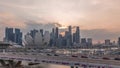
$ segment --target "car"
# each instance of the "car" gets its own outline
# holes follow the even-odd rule
[[[47,54],[47,56],[53,56],[51,54]]]
[[[42,62],[47,62],[44,60],[42,60]]]
[[[106,57],[101,58],[105,60],[110,60],[110,58]]]
[[[58,54],[54,54],[54,56],[60,56]]]
[[[89,58],[86,56],[81,56],[81,58]]]
[[[76,55],[72,55],[72,57],[79,57]]]
[[[114,60],[120,60],[120,58],[114,58]]]
[[[40,63],[33,63],[31,61],[28,65],[32,66],[33,65],[38,65]]]

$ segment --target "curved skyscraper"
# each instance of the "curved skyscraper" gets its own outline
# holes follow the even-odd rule
[[[40,32],[38,32],[35,34],[34,43],[36,46],[42,46],[43,45],[43,41],[41,40],[43,40],[42,36]]]
[[[44,44],[47,45],[49,44],[50,40],[50,35],[49,31],[45,31],[44,38]]]
[[[28,35],[25,35],[25,41],[26,43],[25,44],[29,46],[34,45],[33,40],[33,39],[30,34],[26,34]]]

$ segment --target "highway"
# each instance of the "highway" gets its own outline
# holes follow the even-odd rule
[[[39,54],[35,53],[37,54],[25,53],[16,53],[18,52],[14,53],[10,52],[12,53],[3,53],[5,54],[1,53],[0,54],[0,59],[8,60],[23,61],[31,62],[36,63],[43,63],[58,64],[62,65],[75,66],[79,66],[77,67],[82,66],[84,67],[87,66],[90,68],[91,66],[91,68],[95,67],[96,68],[100,67],[111,68],[120,68],[120,61],[115,60],[101,59],[93,59],[89,57],[88,58],[84,57],[83,58],[76,56],[72,56],[60,55],[56,56],[44,54]]]

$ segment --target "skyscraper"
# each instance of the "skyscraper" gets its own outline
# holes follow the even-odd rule
[[[82,38],[81,41],[81,43],[83,46],[87,44],[86,38]]]
[[[52,29],[52,33],[54,34],[55,33],[55,29],[53,27]]]
[[[50,35],[49,31],[45,31],[43,39],[44,39],[44,45],[48,45],[50,41]]]
[[[56,40],[59,36],[59,30],[57,26],[56,29],[55,34],[55,38]]]
[[[31,30],[30,33],[31,37],[34,39],[36,34],[38,31],[39,30],[33,29],[35,30]]]
[[[7,28],[5,29],[5,40],[6,42],[13,42],[19,44],[19,45],[22,45],[22,32],[20,32],[20,29],[16,28],[15,31],[13,30],[13,28]],[[14,32],[16,32],[14,33]],[[14,32],[13,32],[14,31]]]
[[[52,28],[52,31],[50,35],[50,46],[55,46],[55,30],[56,29]]]
[[[43,38],[39,30],[35,35],[34,40],[34,44],[37,46],[39,46],[43,45]]]
[[[118,39],[118,44],[120,47],[120,36]]]
[[[68,30],[71,35],[72,33],[72,27],[70,26],[68,26]]]
[[[9,41],[14,42],[14,37],[13,28],[8,28],[8,26],[5,30],[5,41],[7,42],[11,42]]]
[[[73,33],[73,43],[76,43],[76,33]]]
[[[105,45],[110,45],[111,44],[110,39],[106,39],[105,41]]]
[[[70,45],[69,35],[69,31],[65,31],[65,35],[66,45],[68,48]]]
[[[54,37],[53,45],[56,46],[57,46],[57,41],[59,37],[59,31],[58,27],[56,27]]]
[[[33,46],[34,44],[34,42],[32,41],[34,41],[30,34],[28,33],[27,33],[24,38],[25,38],[25,45],[28,46]]]
[[[79,27],[76,27],[76,43],[80,43],[80,31]]]
[[[59,38],[57,40],[57,45],[58,43],[57,47],[62,47],[63,45],[62,40],[63,42],[63,38],[61,34],[59,34]]]
[[[16,28],[15,27],[14,40],[15,38],[14,42],[20,45],[22,45],[22,32],[20,32],[20,29]]]
[[[69,45],[72,46],[72,27],[70,25],[68,28],[68,34],[69,32],[68,36],[70,37],[68,37],[69,41]]]
[[[88,38],[87,41],[87,45],[90,46],[92,45],[92,38]]]
[[[43,38],[43,29],[40,29],[40,32]]]

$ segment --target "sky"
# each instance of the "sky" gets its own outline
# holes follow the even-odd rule
[[[120,0],[0,0],[0,39],[1,41],[4,35],[4,31],[5,27],[11,27],[18,28],[22,29],[23,32],[26,32],[31,29],[38,28],[42,28],[46,29],[46,30],[56,26],[56,25],[60,27],[65,27],[70,25],[75,26],[80,26],[81,32],[81,37],[90,37],[97,41],[106,39],[110,39],[114,40],[118,38],[120,35],[120,18]]]

